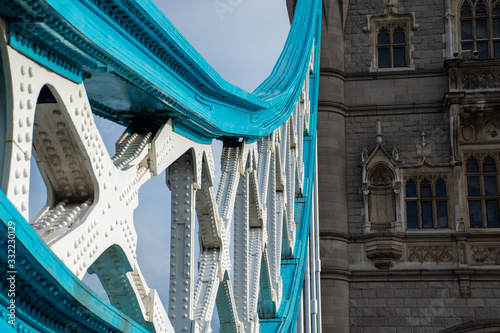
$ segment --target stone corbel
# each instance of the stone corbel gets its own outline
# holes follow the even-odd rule
[[[364,196],[367,196],[370,192],[370,184],[368,183],[363,183],[362,187],[361,188]]]
[[[461,265],[465,265],[467,264],[467,260],[466,247],[465,242],[459,242],[458,248],[458,252],[459,264]]]
[[[401,187],[402,183],[399,181],[395,181],[392,186],[393,188],[394,193],[398,195],[399,195],[401,191]]]
[[[366,242],[366,257],[373,262],[375,267],[381,270],[387,270],[394,266],[394,263],[400,259],[401,259],[403,252],[403,245],[402,241],[396,238],[392,237],[389,239],[376,239]]]
[[[461,271],[459,274],[460,293],[462,297],[467,298],[469,298],[471,294],[470,287],[470,274],[474,272],[472,271]]]

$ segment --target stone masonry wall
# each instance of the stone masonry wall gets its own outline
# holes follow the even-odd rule
[[[363,197],[360,189],[362,184],[361,153],[364,147],[368,148],[371,153],[376,146],[376,123],[377,119],[381,120],[384,143],[386,149],[389,153],[394,145],[400,152],[400,159],[403,165],[414,164],[418,162],[417,145],[421,143],[421,133],[426,132],[426,142],[430,144],[432,149],[431,158],[431,163],[448,163],[450,159],[449,126],[449,116],[445,111],[435,113],[421,113],[380,116],[360,116],[346,117],[346,136],[347,174],[348,194],[349,234],[361,234],[363,219]]]
[[[494,319],[500,318],[500,282],[490,282],[470,281],[471,297],[465,298],[460,296],[459,283],[454,281],[444,282],[350,282],[350,315],[351,333],[370,333],[374,332],[395,333],[416,333],[423,332],[428,333],[439,332],[444,329],[469,322]]]
[[[444,8],[444,0],[424,0],[420,1],[410,0],[395,1],[398,14],[415,13],[415,23],[420,26],[411,39],[410,44],[414,46],[411,54],[416,70],[426,70],[439,68],[443,66],[445,45],[443,36],[445,31]],[[368,25],[368,15],[383,15],[387,1],[360,0],[350,1],[349,3],[349,10],[345,26],[345,71],[348,73],[369,71],[372,62],[374,58],[373,51],[375,40],[373,36],[362,31]]]

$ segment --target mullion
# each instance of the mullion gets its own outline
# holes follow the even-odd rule
[[[494,58],[494,47],[493,38],[494,34],[493,27],[493,7],[491,3],[488,3],[490,16],[489,14],[488,17],[487,21],[488,35],[488,42],[489,48],[488,52],[490,58]]]
[[[392,28],[389,28],[390,47],[390,52],[389,50],[390,56],[390,60],[391,68],[395,68],[394,59],[394,52],[393,41],[394,27],[390,27]]]
[[[473,46],[473,50],[471,51],[477,50],[476,25],[477,20],[476,19],[476,9],[474,5],[472,8],[472,34]]]
[[[434,229],[437,229],[437,215],[436,192],[435,188],[436,184],[434,180],[432,183],[431,181],[431,189],[432,203],[431,208],[432,206],[432,225]]]
[[[470,155],[466,160],[467,162],[470,158],[474,158],[478,165],[478,172],[466,172],[467,200],[468,204],[469,218],[469,227],[478,228],[472,225],[471,212],[472,212],[471,207],[471,202],[478,202],[479,200],[481,211],[481,224],[484,228],[483,210],[484,212],[483,205],[483,198],[481,188],[482,168],[482,164],[481,160],[476,158]],[[469,195],[469,178],[478,178],[478,182],[479,190],[476,195]]]
[[[421,210],[421,195],[420,186],[421,182],[419,180],[417,183],[416,181],[417,199],[417,206],[418,224],[418,229],[423,229],[422,215]]]
[[[495,20],[499,20],[500,22],[500,15],[496,14],[496,16],[493,11],[493,8],[495,8],[492,3],[491,12],[491,42],[492,48],[491,52],[492,58],[499,57],[500,57],[500,50],[498,54],[495,53],[495,45],[496,43],[500,44],[500,30],[496,35],[495,26]]]
[[[480,179],[480,188],[481,200],[482,212],[482,216],[483,228],[487,228],[487,222],[486,203],[485,191],[484,182],[483,163],[483,161],[481,161],[480,170],[481,176],[479,177]]]
[[[481,16],[477,17],[475,8],[473,13],[474,19],[474,36],[473,34],[475,46],[473,49],[479,51],[479,57],[481,57],[481,52],[479,49],[478,45],[486,44],[487,49],[487,53],[486,58],[491,57],[491,41],[489,27],[491,19],[490,19],[492,15],[491,8],[488,1],[485,5],[486,6],[487,14],[486,16]],[[478,21],[486,20],[486,38],[479,38],[477,34],[477,27]]]
[[[493,194],[495,195],[486,195],[486,184],[483,189],[484,193],[484,197],[483,195],[484,201],[484,220],[483,224],[487,227],[489,227],[489,223],[488,225],[489,219],[488,212],[487,208],[488,208],[487,202],[493,201],[493,202],[497,201],[497,209],[499,208],[500,202],[499,204],[500,197],[499,193],[500,189],[499,184],[499,169],[497,161],[494,159],[495,163],[495,167],[497,171],[493,172],[484,172],[482,168],[481,170],[483,173],[483,183],[485,183],[484,178],[487,177],[495,177],[496,183],[496,193]],[[489,157],[493,158],[490,154]]]

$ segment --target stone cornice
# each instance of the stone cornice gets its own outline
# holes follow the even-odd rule
[[[343,116],[347,115],[348,108],[345,104],[336,102],[328,101],[320,101],[322,100],[318,101],[318,111],[321,112],[332,112],[337,113]]]
[[[464,270],[453,268],[449,268],[447,269],[392,269],[388,271],[375,270],[351,270],[350,275],[350,282],[394,282],[445,281],[456,281],[459,275],[468,275],[470,281],[500,281],[500,276],[496,270],[478,268]]]
[[[405,70],[391,71],[369,72],[357,72],[345,73],[346,81],[356,81],[367,80],[371,81],[379,79],[410,79],[426,77],[438,77],[447,75],[443,68],[434,68],[436,69],[424,70]]]
[[[320,231],[320,239],[329,240],[336,240],[344,242],[349,242],[351,238],[352,237],[347,234],[335,231]]]

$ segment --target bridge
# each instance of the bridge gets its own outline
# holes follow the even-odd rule
[[[0,325],[1,332],[211,332],[214,313],[217,309],[220,332],[321,332],[316,145],[316,128],[321,20],[321,1],[298,0],[287,42],[270,76],[251,94],[223,80],[194,49],[150,0],[0,0],[0,222],[1,266]],[[170,244],[170,253],[150,253],[160,265],[169,265],[168,299],[161,299],[141,273],[133,214],[139,204],[138,191],[148,180],[165,172],[171,195]],[[47,204],[29,222],[31,159],[35,159],[47,189]],[[95,121],[98,116],[127,127],[116,143],[116,155],[109,157]],[[80,280],[88,273],[97,275],[108,297],[107,302]],[[220,161],[214,159],[211,144],[214,138],[224,143]],[[220,179],[214,178],[220,162]]]

